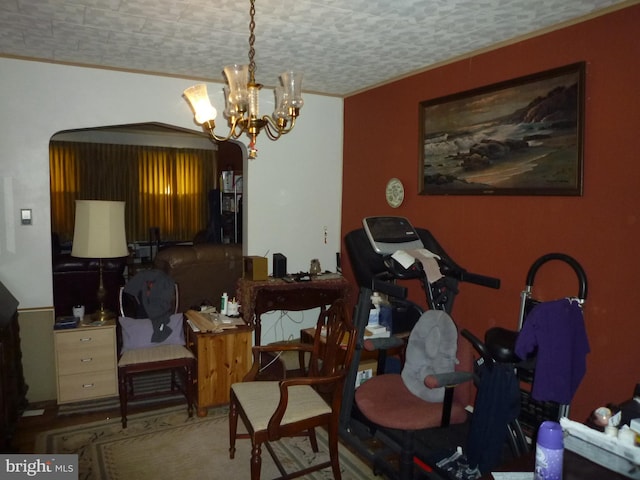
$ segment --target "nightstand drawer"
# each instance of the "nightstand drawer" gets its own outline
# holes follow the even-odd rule
[[[115,348],[115,340],[112,328],[104,328],[95,327],[91,328],[84,328],[76,330],[60,331],[55,331],[56,348],[60,350],[79,349],[88,349],[93,350],[97,348],[104,347]]]
[[[115,365],[113,347],[106,346],[92,349],[86,348],[71,350],[58,350],[57,355],[58,374],[63,375],[83,373],[89,373],[109,369],[113,370]]]
[[[94,398],[112,396],[116,396],[118,392],[116,376],[114,371],[105,371],[86,374],[67,375],[59,376],[58,381],[58,403],[78,401]]]

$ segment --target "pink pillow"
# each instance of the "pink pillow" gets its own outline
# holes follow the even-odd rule
[[[118,320],[120,324],[122,333],[122,352],[129,350],[140,348],[145,348],[154,346],[175,344],[176,345],[185,345],[183,325],[183,313],[175,313],[170,316],[170,320],[168,325],[172,330],[171,334],[164,341],[157,343],[151,341],[153,329],[150,319],[136,319],[128,317],[119,317]]]

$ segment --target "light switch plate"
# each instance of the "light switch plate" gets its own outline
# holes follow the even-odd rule
[[[32,209],[22,209],[20,210],[21,224],[24,225],[32,225]]]

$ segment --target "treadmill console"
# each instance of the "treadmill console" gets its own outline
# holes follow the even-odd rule
[[[367,217],[363,219],[363,223],[364,229],[375,252],[384,255],[389,255],[394,253],[398,250],[417,249],[425,248],[418,234],[415,229],[405,217],[390,216],[388,217]]]

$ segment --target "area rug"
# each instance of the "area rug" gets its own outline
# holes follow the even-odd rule
[[[128,428],[122,429],[119,417],[42,433],[36,438],[35,453],[78,454],[79,480],[158,480],[179,478],[185,480],[220,479],[250,479],[250,440],[237,440],[235,460],[228,459],[228,408],[210,409],[208,416],[188,418],[185,407],[181,406],[129,416]],[[327,436],[324,430],[316,429],[320,451],[316,455],[312,452],[307,438],[300,437],[271,443],[287,471],[297,470],[313,464],[322,463],[328,459]],[[374,478],[371,469],[344,446],[340,444],[340,463],[343,480],[359,480]],[[281,476],[267,451],[263,447],[262,464],[262,478],[270,479]],[[303,477],[316,480],[328,480],[334,478],[330,469],[325,469]]]

